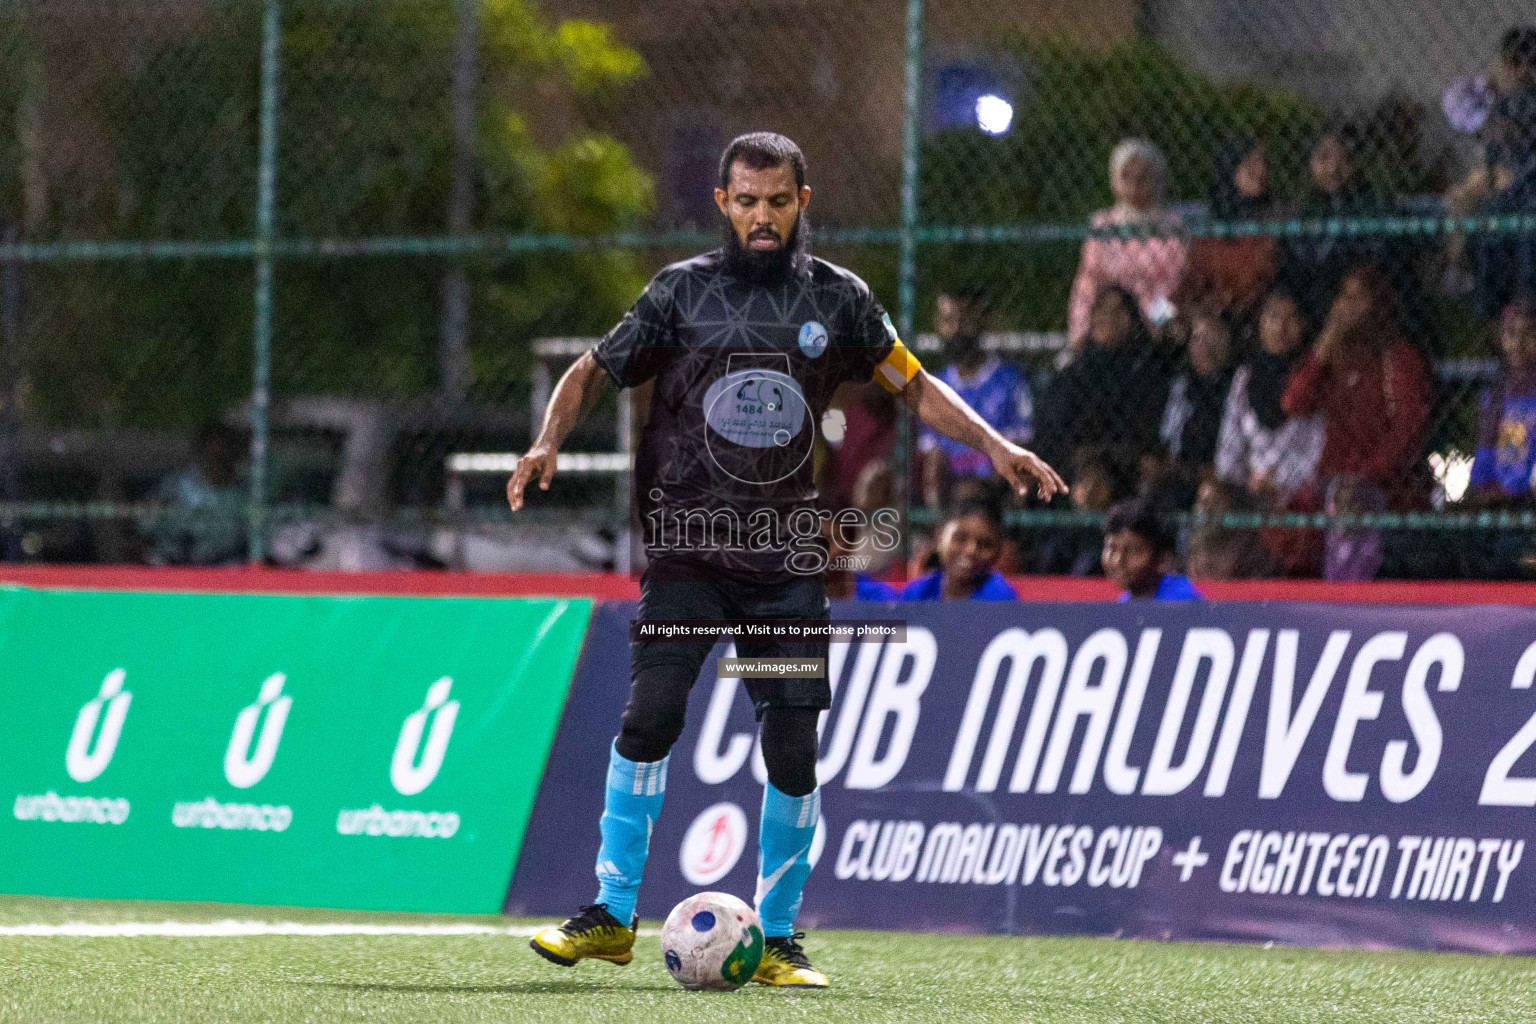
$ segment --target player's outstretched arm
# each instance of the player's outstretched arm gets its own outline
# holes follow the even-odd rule
[[[579,357],[560,379],[546,410],[538,436],[530,448],[517,462],[507,484],[507,495],[511,511],[522,508],[524,488],[536,476],[541,490],[547,490],[556,470],[558,450],[566,437],[604,389],[608,376],[588,352]]]
[[[1034,453],[1006,440],[945,383],[920,368],[902,390],[902,398],[909,409],[924,422],[940,433],[987,455],[996,471],[1022,496],[1028,492],[1029,482],[1033,481],[1042,499],[1048,500],[1056,494],[1068,492],[1067,485],[1056,471]]]

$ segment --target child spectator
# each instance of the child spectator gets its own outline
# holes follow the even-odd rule
[[[1498,324],[1497,341],[1501,356],[1499,374],[1483,397],[1474,459],[1466,501],[1476,508],[1531,509],[1536,491],[1536,299],[1522,298],[1507,305]],[[1529,530],[1468,530],[1455,540],[1461,560],[1461,576],[1490,579],[1527,579],[1536,567],[1536,545]]]
[[[1005,438],[1023,445],[1033,438],[1033,401],[1028,382],[1021,370],[985,352],[980,343],[988,317],[984,296],[977,290],[957,290],[941,294],[936,301],[935,332],[945,344],[945,357],[951,361],[938,373],[942,380]],[[948,483],[966,477],[990,478],[992,470],[987,456],[924,426],[916,442],[923,462],[923,499],[929,507],[941,506]]]
[[[1118,144],[1111,155],[1109,167],[1114,206],[1091,215],[1089,227],[1139,226],[1154,234],[1150,238],[1086,238],[1082,244],[1080,262],[1069,300],[1069,338],[1074,352],[1082,350],[1089,336],[1091,311],[1106,284],[1120,285],[1134,296],[1144,314],[1158,326],[1172,315],[1171,299],[1179,287],[1188,257],[1187,242],[1176,234],[1183,228],[1178,216],[1164,207],[1170,177],[1165,157],[1153,143],[1140,139],[1127,139]]]
[[[1123,591],[1118,601],[1125,602],[1134,599],[1151,599],[1159,601],[1182,601],[1203,600],[1203,596],[1185,576],[1173,573],[1178,533],[1175,526],[1153,501],[1139,496],[1119,503],[1110,511],[1107,521],[1102,557],[1105,575]]]
[[[1124,472],[1102,448],[1086,447],[1075,450],[1071,459],[1070,498],[1074,511],[1082,513],[1105,513],[1128,492]],[[1054,527],[1044,532],[1035,569],[1040,574],[1080,577],[1101,575],[1100,556],[1104,532],[1096,525]]]
[[[1384,558],[1383,534],[1379,528],[1355,526],[1333,526],[1327,532],[1323,579],[1329,582],[1368,582],[1374,580]],[[1381,488],[1371,481],[1345,474],[1329,481],[1326,498],[1325,511],[1331,516],[1381,513],[1386,506]]]
[[[902,601],[947,600],[1014,601],[1018,595],[995,566],[1001,549],[1003,526],[1001,513],[995,505],[976,502],[959,506],[947,519],[939,533],[937,546],[940,568],[910,582],[901,594]]]
[[[1536,466],[1536,299],[1522,298],[1508,304],[1500,318],[1498,339],[1501,356],[1501,368],[1494,384],[1483,397],[1476,451],[1470,481],[1475,497],[1483,503],[1528,502],[1531,497]]]
[[[1204,519],[1192,530],[1188,561],[1189,575],[1196,579],[1226,580],[1265,577],[1269,572],[1269,560],[1255,530],[1226,526],[1222,520],[1226,513],[1256,511],[1254,500],[1243,488],[1208,475],[1200,486],[1193,510]]]

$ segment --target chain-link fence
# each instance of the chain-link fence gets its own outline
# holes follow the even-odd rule
[[[556,568],[624,563],[626,441],[638,410],[611,397],[567,443],[571,470],[514,529],[501,498],[507,469],[565,363],[620,316],[655,269],[720,241],[712,191],[720,149],[740,131],[770,127],[798,140],[809,162],[815,251],[868,279],[926,364],[1061,467],[1075,493],[1046,507],[1015,503],[1013,569],[1095,572],[1102,512],[1117,498],[1144,491],[1186,514],[1185,553],[1201,575],[1506,576],[1534,574],[1531,429],[1536,426],[1536,315],[1518,300],[1536,281],[1536,33],[1528,4],[1439,0],[1147,0],[999,5],[972,0],[684,0],[661,7],[624,0],[10,0],[0,10],[0,558]],[[849,396],[818,454],[823,490],[850,503],[909,493],[918,525],[986,485],[973,458],[928,436],[873,393]]]

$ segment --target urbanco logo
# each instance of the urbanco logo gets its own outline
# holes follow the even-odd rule
[[[263,681],[257,702],[242,709],[238,716],[225,754],[224,769],[227,781],[237,788],[248,788],[260,782],[271,768],[278,749],[292,700],[281,692],[287,675],[278,671]],[[258,739],[256,735],[258,722],[266,711]]]
[[[102,682],[97,696],[88,701],[78,712],[66,753],[66,766],[68,773],[76,782],[85,783],[96,779],[110,765],[132,700],[132,693],[123,689],[126,673],[124,669],[118,668],[107,673]],[[101,715],[104,704],[107,712]]]
[[[460,703],[449,698],[453,678],[445,676],[429,686],[424,706],[407,716],[402,726],[392,758],[390,773],[391,783],[400,794],[410,796],[420,793],[434,781],[442,765],[455,723]],[[426,738],[424,751],[421,746],[424,733]],[[430,717],[431,725],[429,730],[426,723]]]

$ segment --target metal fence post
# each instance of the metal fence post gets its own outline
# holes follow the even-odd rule
[[[477,137],[476,105],[479,3],[475,0],[456,0],[456,23],[451,92],[452,164],[447,216],[447,233],[456,239],[464,236],[471,229]],[[463,257],[452,257],[444,274],[439,337],[439,384],[441,397],[448,403],[461,404],[467,397],[470,382],[469,329],[469,283]]]
[[[918,220],[919,145],[921,128],[921,85],[923,30],[923,0],[908,0],[906,11],[903,137],[898,282],[898,330],[905,340],[915,342],[916,231]],[[909,416],[904,406],[899,406],[894,456],[894,493],[907,509],[912,504],[908,489],[910,470],[908,465],[910,430]],[[902,561],[909,555],[909,531],[902,530]]]
[[[281,28],[279,0],[265,0],[261,59],[259,153],[253,330],[253,383],[251,403],[251,456],[250,505],[248,522],[249,556],[252,563],[262,563],[267,553],[266,510],[268,499],[268,419],[270,403],[274,224],[276,179],[278,96]]]

